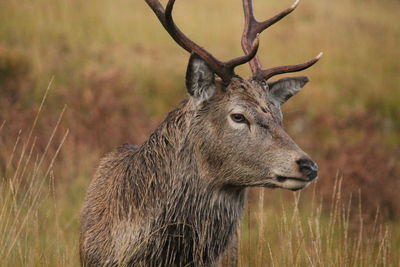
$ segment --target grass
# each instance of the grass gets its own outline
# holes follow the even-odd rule
[[[141,143],[155,126],[185,95],[184,76],[188,55],[170,39],[144,1],[120,0],[99,0],[95,3],[80,0],[34,1],[1,0],[0,5],[0,250],[1,266],[78,266],[78,218],[87,185],[101,155],[124,142]],[[241,266],[300,266],[396,266],[400,260],[396,253],[400,248],[399,206],[397,196],[399,185],[393,182],[400,174],[399,160],[400,128],[400,60],[400,27],[396,10],[400,9],[400,2],[393,0],[346,1],[303,0],[294,13],[261,35],[260,56],[265,67],[283,64],[300,63],[323,51],[325,55],[317,65],[303,73],[313,80],[306,89],[284,107],[287,130],[306,151],[315,157],[321,168],[321,178],[317,187],[307,189],[300,195],[281,191],[259,190],[251,191],[249,209],[242,227],[240,251]],[[240,1],[234,3],[224,0],[183,1],[177,1],[174,13],[177,23],[189,36],[221,59],[228,59],[242,54],[240,40],[243,21]],[[291,0],[255,1],[255,12],[259,19],[266,18],[291,5]],[[43,99],[43,91],[51,79],[53,91]],[[244,77],[249,76],[249,67],[243,66],[237,70]],[[343,179],[334,179],[336,173],[343,174]],[[378,205],[380,212],[375,216]]]
[[[379,211],[377,211],[373,222],[365,222],[362,215],[362,208],[359,200],[352,200],[358,202],[359,207],[357,219],[351,219],[351,203],[344,201],[341,197],[341,183],[343,178],[337,178],[335,186],[332,190],[332,204],[329,209],[329,213],[324,212],[322,201],[315,194],[315,187],[308,190],[314,191],[303,196],[299,193],[294,193],[289,197],[278,193],[273,194],[275,205],[270,205],[265,209],[265,189],[260,189],[253,193],[259,197],[257,201],[259,205],[251,207],[242,227],[242,238],[240,244],[240,266],[247,266],[392,266],[397,266],[400,257],[396,252],[399,248],[395,245],[396,233],[392,225],[379,222]]]

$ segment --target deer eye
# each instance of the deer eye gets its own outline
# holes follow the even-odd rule
[[[247,121],[245,117],[243,116],[245,115],[239,114],[231,114],[231,118],[234,122],[239,123],[247,123]]]

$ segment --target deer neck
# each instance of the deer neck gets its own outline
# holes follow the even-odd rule
[[[137,160],[141,161],[140,167],[141,179],[151,191],[138,198],[146,200],[147,204],[142,206],[146,214],[153,214],[150,225],[146,222],[149,227],[148,232],[152,233],[155,229],[160,229],[168,238],[161,241],[149,240],[149,247],[157,246],[157,251],[164,253],[180,252],[176,254],[161,258],[176,258],[183,257],[181,262],[189,261],[198,256],[202,258],[195,261],[205,263],[216,258],[227,246],[236,230],[241,217],[244,204],[245,194],[244,189],[223,187],[213,183],[214,177],[208,177],[206,172],[200,171],[201,165],[196,158],[195,147],[190,137],[191,126],[195,113],[191,106],[190,99],[182,103],[178,108],[170,113],[166,119],[142,146],[137,155]],[[190,253],[197,251],[195,255],[184,255],[182,251]],[[170,248],[177,245],[176,249]],[[214,244],[220,244],[217,248]]]
[[[177,197],[172,194],[181,195],[196,193],[206,199],[211,203],[219,203],[224,202],[218,197],[237,198],[239,203],[243,189],[235,188],[230,188],[214,183],[214,181],[219,181],[218,177],[212,177],[217,175],[204,170],[204,163],[199,158],[196,151],[192,136],[190,134],[192,125],[196,112],[193,107],[193,104],[190,99],[182,102],[174,111],[170,112],[164,121],[141,147],[140,155],[140,159],[144,164],[144,168],[142,173],[152,178],[158,189],[162,188],[166,191],[161,196],[171,199]]]

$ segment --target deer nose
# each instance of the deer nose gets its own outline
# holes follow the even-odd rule
[[[318,173],[318,165],[311,160],[306,158],[305,159],[301,159],[297,161],[298,166],[299,164],[299,169],[302,174],[304,175],[311,181],[317,177]]]

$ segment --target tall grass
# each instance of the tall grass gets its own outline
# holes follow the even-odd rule
[[[242,227],[240,247],[240,266],[397,266],[400,259],[394,242],[392,225],[380,222],[378,209],[373,222],[365,222],[362,215],[362,209],[360,200],[356,198],[347,202],[341,198],[341,188],[342,178],[336,178],[336,182],[332,192],[332,203],[328,213],[324,212],[322,201],[315,194],[315,185],[311,195],[303,197],[301,192],[293,193],[290,199],[275,194],[274,205],[269,204],[267,209],[264,208],[264,200],[265,188],[252,191],[259,195],[258,206],[250,206],[249,212]],[[359,205],[356,220],[351,219],[351,201],[357,201]]]
[[[26,136],[22,138],[22,130],[20,131],[10,152],[2,156],[1,161],[7,163],[5,167],[0,170],[0,255],[2,266],[53,266],[65,263],[69,250],[62,250],[64,233],[59,221],[59,211],[57,207],[55,181],[53,169],[55,161],[61,150],[69,131],[67,130],[62,134],[62,138],[57,145],[53,143],[65,110],[65,106],[62,110],[44,149],[38,149],[36,144],[39,137],[34,135],[35,128],[51,85],[50,83],[43,97],[34,120]],[[56,146],[54,153],[50,156],[49,147]],[[0,141],[4,140],[4,132],[0,132]],[[4,121],[0,129],[7,128],[7,124]],[[7,151],[6,144],[2,143],[3,152]]]

